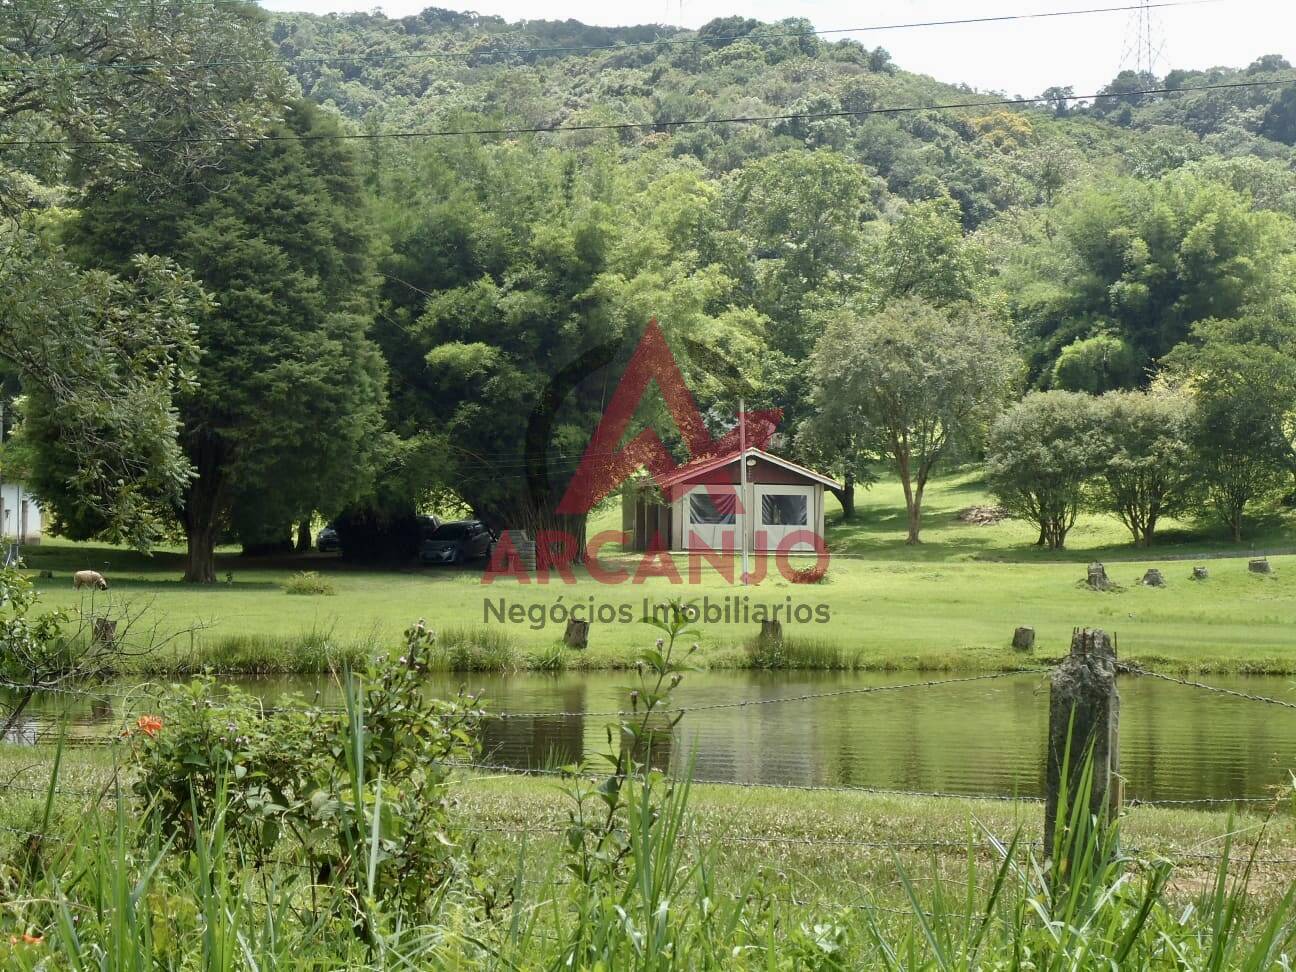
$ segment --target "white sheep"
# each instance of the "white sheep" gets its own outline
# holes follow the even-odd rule
[[[74,589],[80,589],[83,587],[92,587],[101,590],[107,590],[109,586],[107,581],[101,573],[91,570],[82,570],[74,573],[73,578]]]

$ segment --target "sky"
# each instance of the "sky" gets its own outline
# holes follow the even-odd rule
[[[1021,21],[842,33],[872,47],[885,46],[900,67],[953,83],[964,82],[980,90],[1032,95],[1052,86],[1072,86],[1078,95],[1094,93],[1124,67],[1139,68],[1130,49],[1139,35],[1138,14],[1124,11]],[[409,15],[431,5],[502,16],[507,19],[570,19],[607,26],[653,23],[695,28],[716,17],[738,15],[769,21],[790,17],[806,17],[820,30],[869,27],[945,19],[1027,14],[1130,5],[1138,0],[853,0],[570,0],[473,0],[470,6],[458,6],[454,0],[369,0],[262,0],[267,9],[320,13],[378,9],[393,17]],[[1296,64],[1296,2],[1292,0],[1192,0],[1191,4],[1150,10],[1156,71],[1217,66],[1245,66],[1263,54],[1280,53]]]

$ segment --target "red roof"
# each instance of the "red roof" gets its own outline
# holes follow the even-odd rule
[[[687,482],[738,461],[740,453],[735,451],[724,455],[703,457],[678,467],[673,471],[657,478],[657,482],[660,487],[665,488]],[[748,448],[745,454],[773,463],[830,488],[838,489],[842,488],[837,482],[819,472],[756,448]]]

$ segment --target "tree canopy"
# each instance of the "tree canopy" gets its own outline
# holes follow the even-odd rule
[[[830,316],[810,365],[816,401],[833,419],[861,431],[862,442],[871,454],[885,456],[893,463],[904,489],[908,514],[908,542],[920,543],[923,494],[934,469],[955,442],[978,436],[1011,395],[1020,372],[1013,346],[1004,328],[969,310],[942,310],[915,298],[906,298],[868,315],[847,308]]]
[[[967,89],[903,71],[884,50],[815,37],[810,21],[725,18],[691,31],[505,19],[431,9],[414,16],[271,14],[242,3],[42,0],[0,12],[0,119],[12,144],[0,166],[8,324],[0,350],[18,376],[36,488],[69,530],[148,543],[177,518],[191,536],[190,578],[209,581],[218,536],[256,545],[319,512],[408,519],[429,502],[463,504],[495,525],[546,526],[640,334],[656,318],[714,436],[730,429],[738,400],[785,415],[775,446],[844,477],[843,509],[882,455],[896,463],[908,495],[910,540],[920,538],[923,485],[955,445],[974,457],[996,412],[1012,398],[1023,354],[1030,386],[1111,396],[1106,462],[1133,477],[1089,482],[1086,493],[1148,543],[1162,510],[1184,506],[1177,489],[1153,487],[1142,474],[1178,450],[1150,433],[1166,403],[1141,392],[1173,381],[1192,404],[1191,451],[1214,463],[1230,434],[1262,435],[1246,448],[1270,458],[1245,492],[1216,483],[1209,509],[1236,524],[1296,462],[1296,434],[1281,336],[1296,270],[1296,186],[1287,62],[1271,55],[1243,69],[1118,75],[1091,104],[1053,87],[1038,104],[928,107],[967,101]],[[1044,435],[1050,399],[1035,400],[1013,420]],[[649,394],[634,425],[666,427],[661,396]],[[404,138],[437,130],[500,129],[499,135]],[[1234,392],[1256,379],[1271,383],[1251,399]],[[685,459],[684,442],[667,430],[667,445]],[[1250,78],[1257,87],[1200,88]]]
[[[246,539],[286,532],[289,524],[318,508],[335,509],[365,489],[380,440],[386,371],[376,348],[368,339],[376,297],[372,236],[365,226],[359,175],[350,145],[329,139],[291,138],[231,149],[210,179],[189,181],[182,190],[150,203],[144,187],[129,182],[89,192],[67,235],[72,252],[87,266],[117,269],[139,253],[168,252],[214,296],[214,304],[197,318],[196,341],[200,351],[195,384],[179,397],[180,439],[196,474],[185,490],[179,516],[189,541],[188,580],[214,581],[213,547],[224,526]],[[308,103],[288,105],[277,132],[296,137],[337,132],[336,123]]]

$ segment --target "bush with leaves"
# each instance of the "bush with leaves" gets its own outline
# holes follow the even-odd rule
[[[283,585],[285,592],[291,595],[310,596],[324,595],[329,596],[335,595],[336,591],[331,581],[326,578],[317,571],[300,571],[291,575]]]
[[[133,733],[134,792],[165,835],[179,846],[190,847],[218,818],[232,845],[254,865],[280,855],[302,857],[317,884],[339,887],[362,909],[356,928],[368,938],[377,905],[394,903],[416,911],[458,874],[460,868],[446,787],[452,763],[474,756],[481,710],[472,696],[448,701],[428,698],[423,688],[434,637],[421,620],[407,631],[404,654],[375,661],[365,676],[345,678],[345,710],[330,710],[294,699],[268,710],[234,687],[217,691],[211,679],[172,689],[162,700],[157,717]]]
[[[1160,518],[1186,510],[1193,495],[1196,475],[1191,444],[1194,416],[1193,402],[1187,394],[1160,386],[1146,392],[1111,392],[1096,401],[1101,440],[1101,469],[1094,494],[1095,507],[1116,517],[1130,531],[1136,545],[1151,547]]]
[[[1077,340],[1063,349],[1053,367],[1050,385],[1053,389],[1098,394],[1109,391],[1136,387],[1142,377],[1142,370],[1133,348],[1122,338],[1109,334],[1099,334],[1092,337]]]
[[[1064,548],[1066,537],[1086,502],[1086,491],[1100,467],[1102,444],[1096,398],[1082,393],[1053,391],[1031,394],[999,417],[991,429],[987,451],[987,478],[994,497],[1015,516],[1031,522],[1040,529],[1039,544],[1054,550]]]

